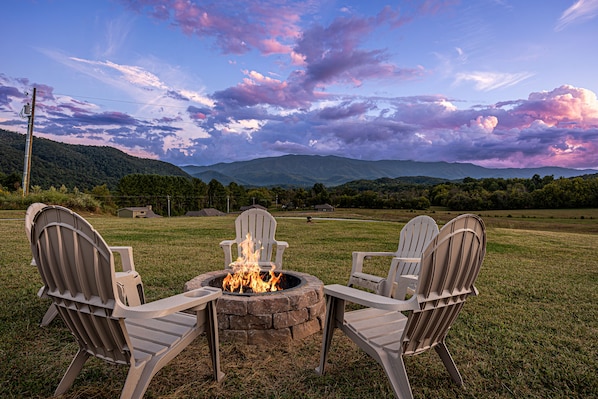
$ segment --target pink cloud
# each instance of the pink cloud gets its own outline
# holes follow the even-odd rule
[[[576,122],[579,127],[590,126],[595,128],[598,123],[598,101],[595,93],[583,88],[578,88],[568,85],[564,85],[549,92],[539,92],[530,94],[528,100],[512,111],[516,114],[523,114],[542,121],[547,124],[553,126],[565,122]]]
[[[322,83],[331,84],[349,84],[359,87],[364,79],[382,79],[386,78],[409,79],[421,75],[422,71],[419,67],[406,69],[402,69],[388,62],[389,57],[385,49],[363,50],[359,48],[360,43],[375,29],[382,23],[389,18],[389,14],[381,17],[380,13],[377,17],[364,18],[352,17],[340,17],[336,19],[327,27],[316,25],[305,31],[294,49],[296,57],[301,56],[306,66],[306,83],[314,86]]]
[[[263,54],[287,53],[291,50],[290,43],[300,35],[298,24],[301,15],[310,4],[305,2],[292,2],[284,4],[276,1],[247,2],[242,13],[236,12],[239,3],[227,0],[222,0],[212,3],[200,2],[196,3],[186,0],[124,0],[130,9],[140,13],[146,13],[152,17],[162,21],[170,20],[186,34],[201,37],[214,37],[218,46],[224,53],[243,54],[255,48]]]
[[[254,71],[245,71],[247,77],[240,83],[236,86],[214,93],[214,97],[222,103],[237,107],[240,106],[244,107],[265,104],[277,106],[285,108],[302,107],[307,106],[314,98],[313,93],[307,91],[291,77],[288,81],[282,81],[264,76]]]
[[[275,54],[291,54],[292,50],[291,46],[283,44],[274,39],[270,38],[262,41],[261,45],[262,53],[266,55]]]
[[[359,109],[359,103],[325,108],[319,115],[327,117],[326,122],[314,128],[318,133],[318,143],[334,143],[340,155],[369,159],[412,159],[427,161],[471,162],[490,167],[534,167],[550,165],[566,167],[587,168],[598,168],[598,107],[595,94],[591,91],[570,86],[562,86],[551,91],[530,94],[528,99],[490,107],[462,110],[455,107],[447,99],[440,97],[417,97],[397,99],[393,103],[394,113],[383,110],[377,118],[369,117],[362,120],[351,117],[358,114],[349,111]]]

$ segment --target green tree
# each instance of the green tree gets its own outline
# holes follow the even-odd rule
[[[191,178],[192,193],[192,197],[190,205],[188,210],[200,210],[208,206],[208,185],[200,179],[196,178]]]
[[[99,186],[95,186],[91,191],[92,197],[99,201],[102,205],[103,210],[109,210],[116,211],[117,206],[111,193],[106,184]]]
[[[246,193],[249,199],[251,204],[258,204],[263,206],[267,208],[271,206],[272,202],[272,193],[268,189],[264,187],[251,189]]]
[[[227,201],[228,193],[226,189],[218,180],[212,179],[208,184],[208,191],[207,189],[209,207],[215,208],[221,211],[225,212],[227,209]]]
[[[140,174],[125,175],[119,182],[118,187],[118,203],[120,207],[152,205],[154,212],[161,215],[165,215],[169,214],[173,216],[181,215],[195,206],[195,192],[200,183],[194,182],[187,178],[180,176],[171,176]]]
[[[241,206],[245,206],[249,205],[249,198],[246,191],[244,187],[234,182],[230,182],[228,186],[228,190],[230,197],[230,210],[239,210]]]
[[[314,205],[324,204],[330,202],[330,197],[328,192],[325,186],[321,183],[315,183],[311,190],[311,194],[312,194],[309,205],[316,206]]]

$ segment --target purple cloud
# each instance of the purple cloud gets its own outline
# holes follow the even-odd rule
[[[367,35],[382,25],[392,28],[400,25],[407,20],[400,12],[389,7],[383,8],[377,15],[370,17],[338,17],[327,27],[316,25],[302,31],[298,25],[303,15],[312,12],[310,2],[291,2],[283,3],[257,2],[249,3],[243,13],[235,13],[233,4],[226,0],[214,3],[197,3],[173,0],[160,2],[139,0],[124,1],[128,7],[140,13],[145,13],[161,20],[169,20],[184,33],[202,38],[215,38],[217,45],[226,53],[242,54],[255,48],[265,55],[278,53],[287,54],[299,68],[290,72],[286,80],[271,79],[255,71],[245,71],[247,77],[237,85],[214,93],[213,98],[229,107],[248,107],[264,104],[285,108],[308,107],[312,102],[322,98],[322,85],[339,84],[361,85],[364,80],[393,78],[399,80],[416,78],[423,73],[422,67],[400,68],[389,62],[389,55],[385,49],[364,50],[358,47]],[[439,8],[442,2],[424,2],[419,6],[418,13],[428,13]]]
[[[10,98],[23,98],[25,97],[24,93],[22,93],[17,89],[14,87],[0,86],[0,107],[5,107],[9,105],[11,101]]]
[[[121,112],[104,112],[95,114],[83,113],[77,113],[73,114],[72,119],[76,124],[81,125],[128,125],[133,126],[138,124],[137,120],[129,115]]]
[[[331,120],[344,119],[363,115],[370,110],[378,108],[375,104],[371,103],[359,102],[361,103],[351,103],[353,104],[346,103],[333,107],[327,107],[323,109],[319,112],[319,118],[326,120]]]
[[[285,42],[297,37],[300,29],[296,25],[305,9],[310,7],[309,2],[295,2],[281,3],[277,1],[271,1],[249,2],[245,4],[243,12],[236,12],[239,3],[226,0],[211,3],[205,2],[197,4],[189,1],[179,0],[168,0],[157,2],[153,0],[125,0],[121,2],[131,9],[139,13],[145,13],[161,21],[169,21],[187,35],[203,38],[215,38],[217,45],[223,53],[242,54],[255,49],[265,54],[288,52],[290,48]]]
[[[404,79],[416,77],[422,73],[418,68],[402,69],[387,62],[389,58],[385,50],[381,49],[367,51],[358,49],[359,43],[381,23],[386,22],[389,17],[389,13],[386,9],[376,17],[366,18],[346,17],[337,18],[327,28],[317,25],[305,31],[293,51],[303,56],[306,66],[306,85],[314,86],[320,83],[338,83],[359,86],[364,79],[382,79],[391,78]]]
[[[178,164],[205,164],[280,155],[288,153],[346,156],[361,159],[412,159],[422,161],[470,162],[490,166],[539,166],[547,164],[576,167],[595,167],[598,163],[598,101],[595,93],[585,89],[565,85],[546,92],[531,93],[526,99],[504,101],[493,105],[459,109],[452,104],[455,100],[440,96],[426,96],[387,98],[329,98],[331,105],[320,108],[287,108],[289,112],[281,114],[262,104],[282,104],[299,100],[276,97],[291,90],[288,83],[248,72],[246,78],[254,80],[237,92],[237,103],[223,95],[231,90],[213,94],[219,100],[214,107],[187,106],[186,115],[209,133],[182,142],[179,136],[187,130],[176,124],[182,121],[182,115],[173,114],[149,119],[139,119],[122,112],[101,111],[92,104],[54,95],[51,86],[41,90],[38,105],[36,133],[62,137],[68,142],[114,145],[138,155],[156,157]],[[23,98],[23,87],[0,86],[8,99]],[[24,123],[16,116],[1,123],[6,126]],[[317,100],[316,94],[303,97],[306,105]],[[226,127],[232,123],[238,125],[237,132]],[[243,121],[256,121],[242,130]],[[178,147],[167,146],[173,139],[179,143]]]
[[[281,81],[276,79],[268,78],[256,72],[247,72],[248,77],[241,83],[234,87],[228,88],[224,90],[215,92],[212,97],[216,100],[220,102],[222,106],[235,108],[242,107],[250,107],[264,104],[276,106],[283,108],[299,108],[308,107],[316,98],[312,91],[304,87],[301,77],[302,74],[298,73],[293,76],[287,81]],[[294,77],[299,77],[299,80]]]

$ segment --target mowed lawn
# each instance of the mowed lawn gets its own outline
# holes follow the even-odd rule
[[[465,382],[465,388],[455,387],[435,351],[405,360],[415,398],[598,398],[598,210],[481,212],[488,228],[488,250],[477,285],[481,295],[469,299],[446,340]],[[213,383],[205,336],[198,339],[152,379],[146,398],[388,398],[394,397],[381,367],[339,332],[335,333],[326,376],[320,377],[313,371],[319,360],[322,332],[290,345],[274,342],[266,348],[221,341],[221,365],[227,376],[222,383]],[[37,326],[50,302],[36,297],[42,282],[35,267],[30,266],[31,256],[24,230],[24,211],[0,211],[0,398],[50,398],[78,347],[59,318],[46,328]],[[224,268],[220,240],[234,238],[234,216],[191,218],[128,219],[84,214],[110,245],[132,245],[136,268],[141,274],[149,301],[182,292],[184,283],[202,273]],[[275,212],[278,222],[277,238],[290,243],[284,258],[285,268],[315,275],[326,284],[348,282],[352,250],[395,251],[400,229],[407,220],[423,212],[339,210],[329,214]],[[91,359],[64,398],[117,398],[120,393],[128,368]],[[443,224],[458,214],[431,210],[428,214]],[[388,262],[370,262],[368,272],[386,275]],[[319,217],[306,224],[306,215]]]

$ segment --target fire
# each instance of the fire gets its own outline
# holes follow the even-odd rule
[[[252,240],[250,232],[248,233],[245,240],[240,243],[241,255],[237,260],[230,265],[233,269],[233,274],[228,274],[223,281],[223,289],[230,292],[239,292],[237,293],[250,292],[257,293],[278,291],[280,289],[278,284],[282,277],[282,273],[274,274],[275,265],[272,266],[269,272],[269,279],[265,282],[266,273],[261,271],[259,265],[259,260],[262,247]]]

